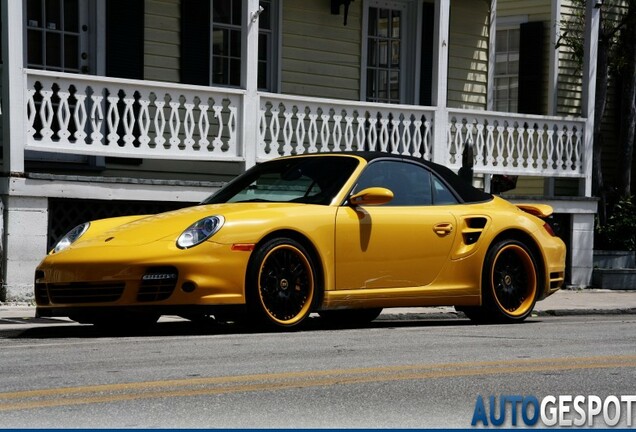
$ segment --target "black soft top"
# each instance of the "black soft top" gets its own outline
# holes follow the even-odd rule
[[[368,162],[378,159],[384,159],[403,160],[415,162],[424,165],[437,175],[454,190],[461,200],[465,203],[485,202],[493,199],[493,196],[480,190],[465,182],[451,170],[445,166],[422,159],[410,156],[398,155],[380,152],[362,151],[358,152],[343,152],[346,154],[352,154],[363,158]],[[343,154],[343,153],[333,153],[336,154]]]

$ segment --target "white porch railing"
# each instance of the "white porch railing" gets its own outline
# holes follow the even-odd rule
[[[585,120],[581,119],[473,111],[452,109],[449,113],[449,123],[447,127],[447,159],[440,162],[454,169],[460,169],[462,162],[462,155],[467,143],[472,143],[474,158],[474,172],[494,174],[516,174],[552,177],[585,177],[583,159],[586,154],[591,156],[591,152],[585,153],[583,135],[585,128]]]
[[[366,150],[413,156],[430,160],[432,156],[432,119],[435,111],[431,108],[383,104],[376,104],[280,95],[276,94],[260,94],[260,101],[258,158],[267,159],[284,155],[333,151],[345,151]]]
[[[38,151],[158,159],[245,161],[247,165],[284,155],[333,151],[370,150],[417,157],[438,162],[457,170],[461,166],[463,153],[468,142],[473,144],[475,173],[533,175],[551,177],[586,177],[586,159],[591,153],[584,141],[585,119],[537,116],[454,109],[443,112],[434,107],[378,104],[262,93],[256,93],[258,112],[250,111],[254,121],[244,121],[247,92],[237,90],[27,70],[25,74],[26,132],[25,149]],[[246,143],[237,125],[254,125],[258,142]],[[446,142],[434,147],[433,140],[435,127],[445,130]],[[245,160],[245,155],[253,155],[254,160]],[[254,146],[256,150],[246,151],[246,146]]]
[[[29,70],[26,75],[26,110],[27,126],[26,149],[30,150],[93,155],[204,160],[240,160],[237,132],[237,126],[244,92],[230,89],[224,90],[145,81],[117,79],[84,75],[55,73]]]

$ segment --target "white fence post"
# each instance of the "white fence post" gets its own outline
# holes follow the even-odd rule
[[[259,17],[261,10],[258,0],[248,0],[245,2],[246,8],[243,14],[243,22],[244,36],[242,41],[243,45],[244,61],[242,65],[241,76],[241,83],[246,92],[243,101],[243,109],[241,125],[241,140],[240,147],[245,160],[245,168],[247,169],[256,164],[258,140],[259,115],[260,109],[259,104],[258,83],[258,47]]]
[[[450,0],[436,0],[435,5],[436,14],[435,19],[435,28],[434,32],[435,36],[434,48],[435,52],[434,60],[436,65],[433,70],[433,93],[432,102],[433,106],[437,107],[433,121],[433,149],[432,160],[437,163],[445,165],[448,158],[448,132],[447,134],[448,124],[447,97],[449,32],[450,22]]]
[[[449,127],[449,116],[448,109],[444,107],[440,107],[435,110],[433,122],[433,142],[432,161],[445,166],[448,164],[450,146],[448,129]]]
[[[24,172],[25,115],[24,93],[25,79],[23,72],[23,4],[19,1],[1,1],[1,10],[3,27],[2,48],[4,62],[2,66],[2,97],[3,113],[2,117],[4,138],[3,142],[4,150],[4,158],[3,171],[7,173],[13,172],[18,173]]]

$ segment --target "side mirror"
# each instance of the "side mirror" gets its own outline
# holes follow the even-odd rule
[[[392,191],[388,189],[380,187],[370,187],[363,190],[349,197],[349,203],[354,206],[363,205],[381,205],[387,203],[393,199],[394,195]]]

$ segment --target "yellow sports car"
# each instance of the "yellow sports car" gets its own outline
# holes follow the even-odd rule
[[[329,322],[362,323],[375,319],[383,308],[452,305],[477,322],[519,322],[529,316],[536,302],[559,290],[564,281],[565,246],[544,220],[553,210],[542,204],[513,204],[469,186],[448,168],[418,159],[382,153],[359,152],[304,155],[276,159],[251,168],[197,206],[155,215],[122,217],[87,222],[71,230],[44,259],[35,272],[35,295],[38,316],[66,316],[83,323],[155,322],[162,313],[192,318],[212,316],[220,320],[246,319],[275,327],[298,327],[313,311]]]

